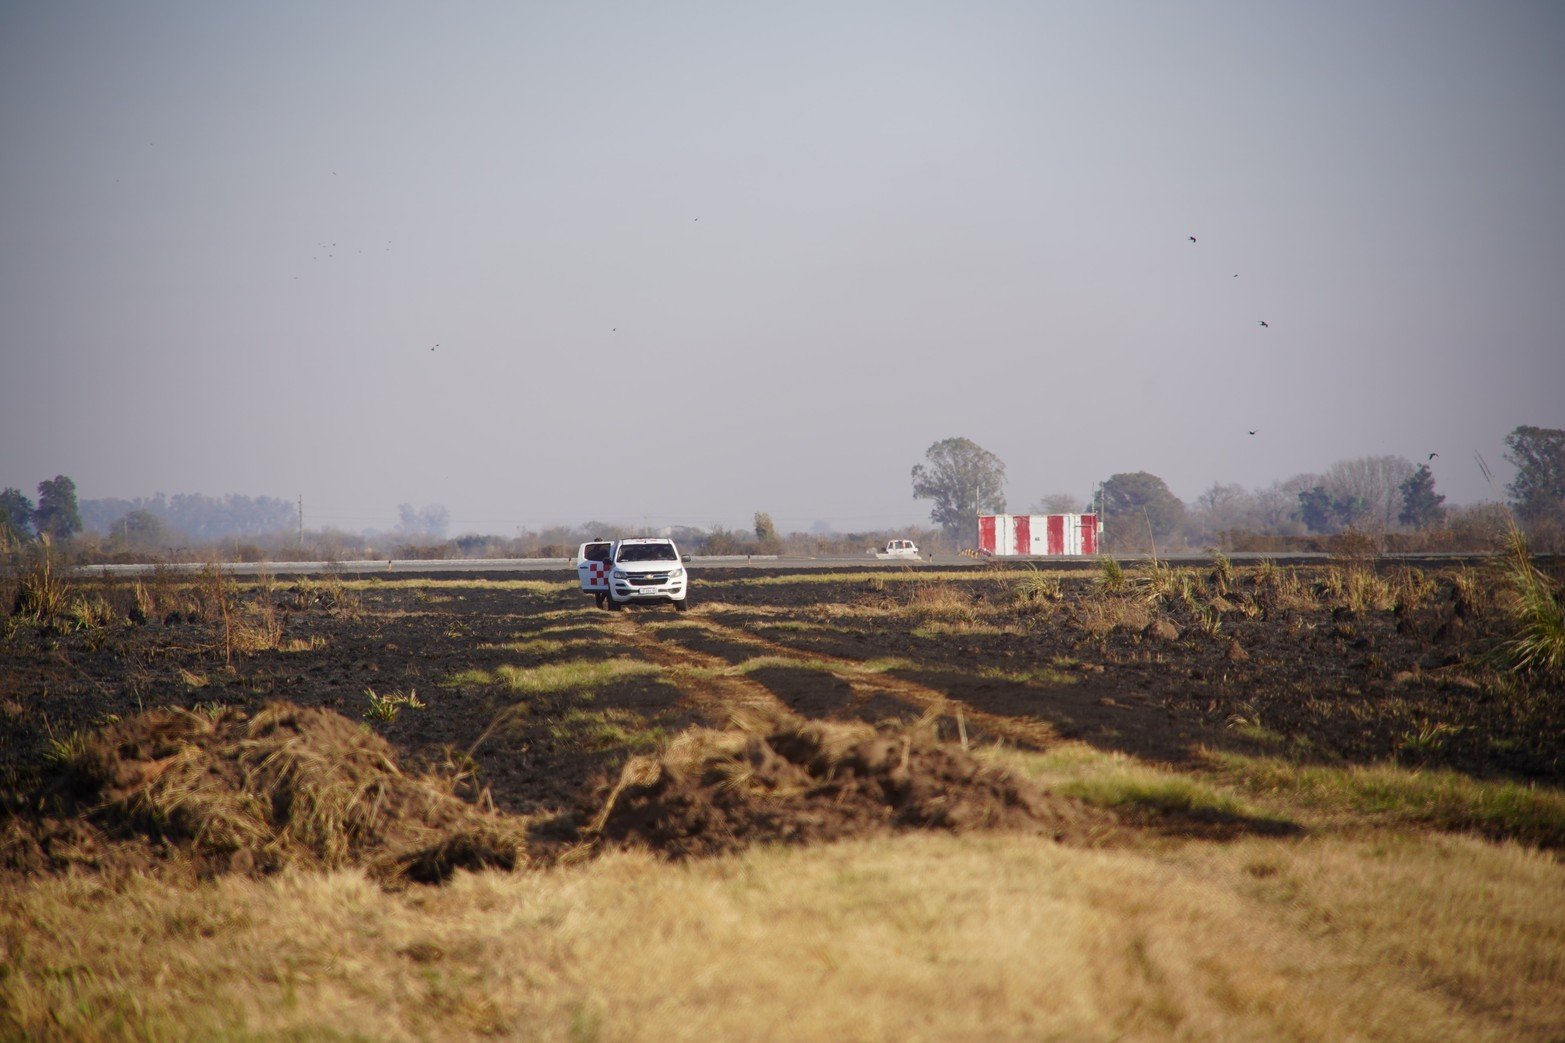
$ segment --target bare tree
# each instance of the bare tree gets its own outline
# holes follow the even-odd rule
[[[1298,506],[1298,489],[1287,489],[1284,482],[1274,482],[1269,488],[1254,491],[1253,498],[1254,524],[1257,531],[1278,534],[1295,534],[1303,530],[1297,518]]]
[[[444,539],[449,523],[449,511],[443,505],[435,504],[427,505],[417,510],[410,504],[398,504],[399,520],[396,530],[398,534],[408,538],[424,537],[438,541]]]
[[[1415,472],[1412,462],[1402,456],[1367,456],[1358,458],[1338,461],[1329,468],[1322,483],[1335,504],[1345,505],[1341,513],[1345,522],[1383,532],[1393,528],[1401,506],[1401,487]]]
[[[1046,494],[1029,508],[1032,513],[1041,514],[1070,514],[1081,513],[1085,507],[1084,501],[1070,493],[1062,492],[1052,492]]]
[[[1236,529],[1253,527],[1254,497],[1242,485],[1215,483],[1197,497],[1190,517],[1192,536],[1207,539],[1213,538],[1219,533]]]

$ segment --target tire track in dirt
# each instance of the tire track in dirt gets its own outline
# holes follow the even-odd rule
[[[888,674],[865,671],[862,662],[796,648],[690,613],[680,622],[697,626],[721,640],[744,644],[767,653],[809,664],[824,670],[848,686],[863,700],[882,695],[924,712],[947,716],[964,724],[970,722],[995,736],[1035,748],[1043,748],[1062,741],[1060,734],[1049,724],[1040,720],[1021,720],[979,710],[937,689]],[[726,669],[733,669],[726,661],[681,647],[680,657],[712,659]],[[780,702],[767,691],[769,702],[781,706]],[[745,688],[765,686],[745,680]]]
[[[770,721],[782,720],[794,715],[766,686],[743,675],[733,673],[731,664],[719,657],[687,648],[662,639],[634,620],[621,616],[608,622],[606,628],[619,644],[662,670],[679,689],[683,699],[693,711],[719,727],[727,726],[736,717],[757,717]]]

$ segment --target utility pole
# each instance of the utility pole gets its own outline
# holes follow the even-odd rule
[[[978,550],[982,546],[981,526],[979,520],[980,514],[982,475],[975,475],[974,509],[974,526],[971,531],[974,541],[974,550]]]
[[[1100,553],[1106,552],[1105,536],[1106,532],[1105,518],[1106,508],[1103,483],[1100,482],[1096,490],[1097,510],[1098,542]]]
[[[298,541],[301,549],[303,546],[303,535],[304,527],[302,503],[302,492],[298,497]]]

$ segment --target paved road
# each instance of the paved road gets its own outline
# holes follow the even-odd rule
[[[235,576],[340,574],[412,577],[488,573],[536,573],[573,576],[575,564],[567,558],[542,559],[491,559],[310,561],[257,563],[221,563],[224,572]],[[693,556],[690,568],[748,568],[783,571],[810,569],[930,569],[976,568],[999,563],[1007,567],[1065,570],[1097,567],[1096,557],[976,559],[965,556],[946,555],[922,560],[881,560],[868,554],[819,557],[771,556]],[[76,568],[77,575],[145,576],[160,567],[181,572],[198,572],[208,567],[205,563],[182,563],[170,565],[95,565]],[[1236,565],[1253,564],[1267,558],[1281,565],[1320,563],[1332,557],[1324,553],[1268,554],[1233,553],[1226,556]],[[1408,554],[1381,557],[1413,565],[1472,563],[1487,559],[1488,555]],[[1160,560],[1182,566],[1211,562],[1210,554],[1191,553],[1161,556]],[[1117,556],[1125,565],[1146,561],[1145,556]]]

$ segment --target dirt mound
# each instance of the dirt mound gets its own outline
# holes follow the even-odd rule
[[[1053,795],[1004,771],[983,764],[960,747],[936,740],[929,728],[899,728],[800,721],[762,731],[694,729],[680,736],[661,757],[637,757],[628,762],[588,831],[610,845],[645,846],[677,858],[734,851],[756,842],[808,843],[908,829],[1012,829],[1051,835],[1058,840],[1089,841],[1114,831],[1114,820],[1069,798]]]
[[[71,868],[131,868],[160,863],[183,863],[201,875],[231,872],[266,874],[290,865],[329,869],[361,864],[376,878],[439,882],[458,868],[512,867],[525,860],[524,836],[516,821],[485,813],[456,797],[434,780],[403,774],[383,738],[332,711],[278,702],[251,716],[232,709],[213,717],[176,709],[157,709],[110,725],[89,740],[84,751],[70,760],[24,813],[11,815],[0,838],[0,866],[21,871],[61,871]]]

